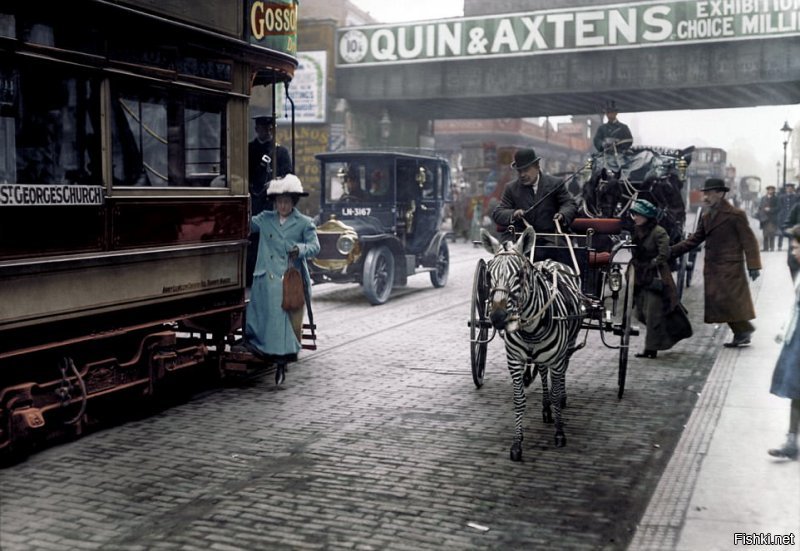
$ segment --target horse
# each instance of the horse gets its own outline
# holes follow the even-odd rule
[[[481,241],[485,249],[494,255],[487,265],[490,284],[490,319],[493,327],[503,333],[508,367],[512,380],[514,396],[515,430],[510,455],[512,461],[521,461],[523,435],[522,420],[526,404],[523,374],[528,363],[535,364],[542,380],[543,400],[543,421],[547,423],[555,421],[555,447],[562,447],[566,445],[562,416],[562,401],[564,397],[565,375],[570,356],[576,349],[575,345],[583,319],[582,296],[577,276],[572,268],[549,259],[533,263],[526,254],[535,243],[536,232],[529,226],[516,242],[501,243],[485,230],[481,230]],[[550,392],[547,383],[550,378]]]

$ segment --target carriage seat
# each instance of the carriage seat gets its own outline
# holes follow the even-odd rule
[[[571,230],[577,233],[587,233],[589,229],[593,230],[595,235],[620,235],[622,228],[622,221],[618,218],[575,218],[570,226]],[[611,253],[607,251],[590,251],[588,257],[588,263],[590,267],[607,266],[611,260]]]

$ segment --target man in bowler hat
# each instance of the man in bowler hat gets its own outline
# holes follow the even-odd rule
[[[265,210],[273,210],[273,201],[268,196],[266,191],[267,183],[277,178],[281,178],[288,174],[293,172],[292,160],[287,148],[274,143],[274,118],[270,116],[254,116],[256,136],[249,144],[248,150],[249,174],[249,190],[251,198],[251,217]],[[248,250],[246,271],[247,281],[247,287],[251,284],[256,261],[256,257],[258,245],[258,235],[251,236]],[[277,162],[273,162],[273,156],[277,157]]]
[[[623,151],[629,148],[633,142],[632,134],[628,126],[617,119],[618,111],[615,101],[612,100],[605,105],[604,112],[607,118],[607,122],[601,125],[598,129],[593,139],[593,144],[598,152],[602,152],[606,150],[613,152],[614,147],[618,151]]]
[[[566,187],[561,179],[543,173],[540,169],[540,158],[533,149],[525,148],[517,151],[511,166],[517,173],[517,179],[506,185],[500,202],[491,213],[492,218],[497,225],[504,227],[513,226],[516,232],[523,232],[527,224],[533,226],[537,233],[556,233],[555,220],[559,220],[561,227],[565,232],[577,214],[577,203]],[[504,232],[502,237],[507,240],[509,235]]]
[[[733,332],[733,338],[724,347],[739,347],[749,345],[755,328],[750,321],[756,317],[747,278],[756,281],[762,267],[757,239],[750,226],[745,212],[731,205],[725,198],[725,194],[729,189],[721,178],[708,178],[702,188],[704,209],[695,232],[682,241],[670,247],[672,256],[677,257],[705,243],[704,285],[705,301],[704,322],[709,323],[727,323]]]

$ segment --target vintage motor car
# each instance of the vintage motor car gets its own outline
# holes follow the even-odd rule
[[[441,229],[445,205],[450,195],[450,169],[447,161],[433,154],[401,151],[342,151],[317,154],[321,166],[320,211],[317,231],[322,249],[311,265],[311,275],[315,283],[330,282],[356,282],[360,284],[367,299],[374,305],[383,304],[389,299],[393,287],[406,285],[408,276],[427,270],[434,287],[443,287],[447,282],[449,267],[449,251],[445,233]]]

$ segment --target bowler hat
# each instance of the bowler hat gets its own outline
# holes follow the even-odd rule
[[[647,218],[656,218],[658,211],[656,207],[650,202],[646,200],[641,199],[637,199],[633,204],[630,209],[633,212]]]
[[[257,116],[253,117],[255,125],[270,126],[274,123],[274,118],[271,116]]]
[[[699,191],[721,191],[726,192],[731,190],[725,185],[724,179],[718,178],[708,178],[705,182],[703,188]]]
[[[530,148],[524,148],[515,152],[514,156],[514,160],[511,165],[511,168],[517,170],[522,170],[538,162],[541,158],[536,155],[534,149]]]

